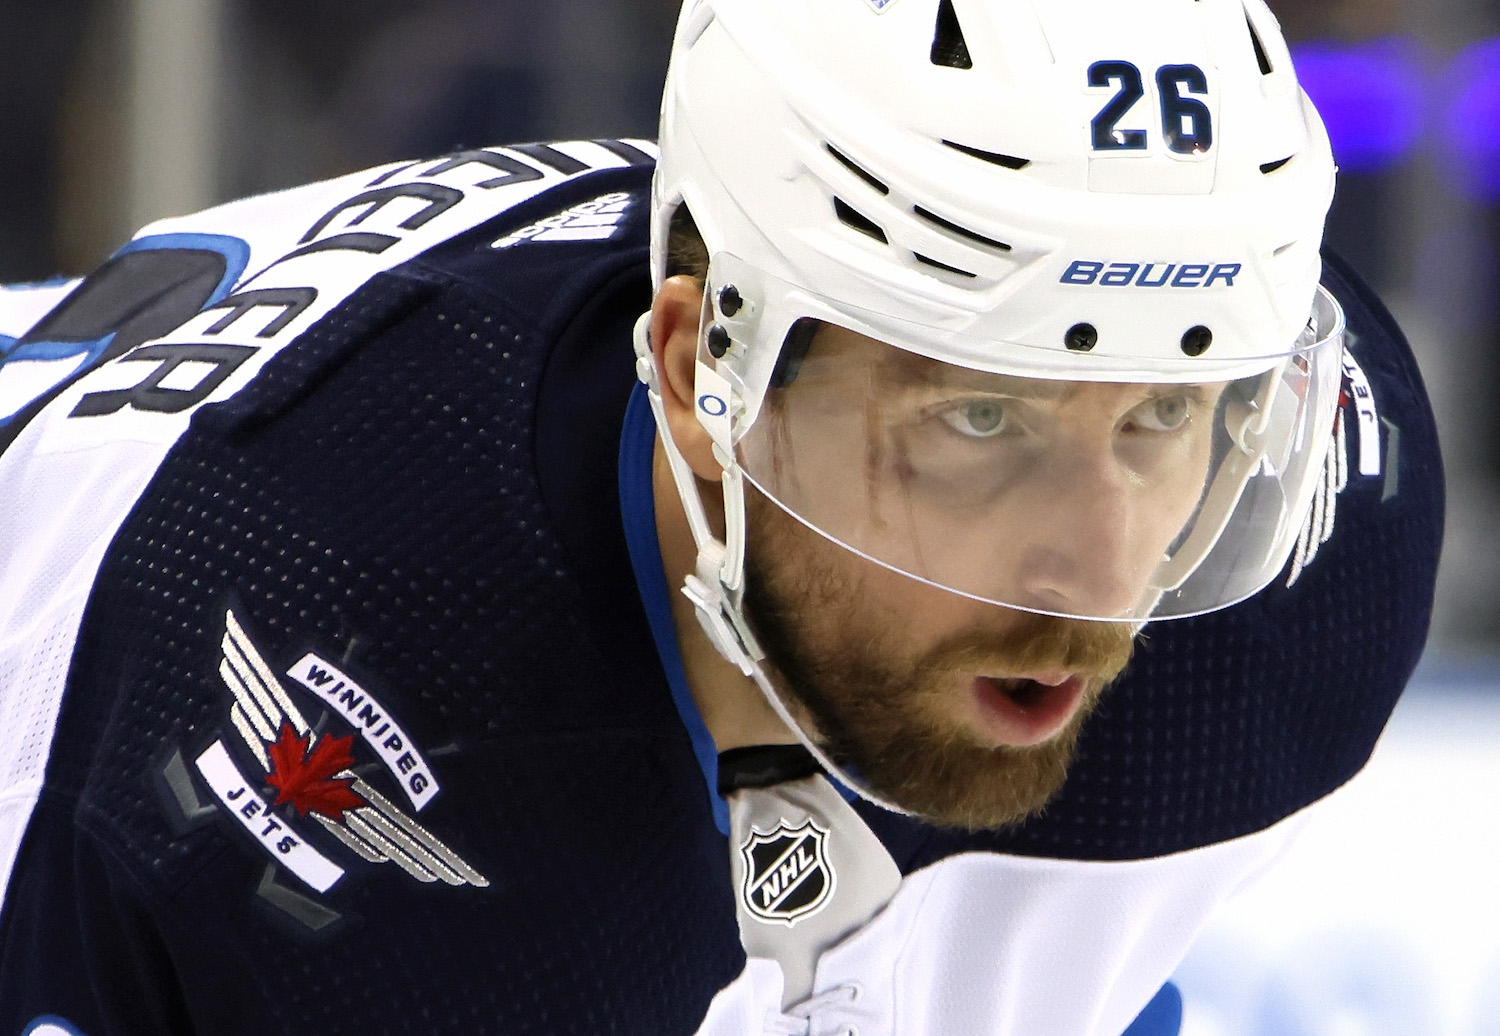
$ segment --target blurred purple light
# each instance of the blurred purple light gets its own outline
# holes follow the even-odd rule
[[[1316,105],[1328,129],[1336,161],[1342,169],[1353,171],[1379,171],[1408,159],[1423,130],[1424,86],[1413,40],[1392,37],[1356,45],[1309,43],[1292,49],[1298,79]]]
[[[1453,99],[1444,128],[1447,146],[1458,156],[1458,162],[1446,162],[1460,178],[1460,186],[1468,195],[1485,200],[1500,199],[1500,38],[1474,44],[1461,53],[1450,68],[1447,85]]]

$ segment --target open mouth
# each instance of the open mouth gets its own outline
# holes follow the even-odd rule
[[[1018,679],[984,678],[999,692],[1023,709],[1029,709],[1040,704],[1052,687],[1032,679]]]
[[[1017,747],[1026,747],[1044,742],[1063,730],[1076,712],[1083,698],[1084,680],[1077,675],[1059,674],[1042,678],[976,677],[972,684],[972,696],[977,707],[979,732],[996,744]]]

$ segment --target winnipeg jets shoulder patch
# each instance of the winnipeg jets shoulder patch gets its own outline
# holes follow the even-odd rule
[[[305,654],[287,670],[284,683],[233,613],[227,610],[217,672],[228,693],[227,717],[234,734],[223,734],[195,755],[192,764],[218,804],[270,859],[316,892],[325,893],[344,877],[348,852],[372,864],[393,863],[417,881],[488,888],[488,879],[374,785],[381,769],[416,813],[428,805],[440,789],[430,763],[388,708],[363,686],[314,653]],[[297,699],[308,700],[321,709],[315,729]],[[320,848],[307,835],[311,829],[332,837]],[[361,766],[357,756],[374,756],[374,766]]]
[[[1285,585],[1292,588],[1319,550],[1333,535],[1339,495],[1347,488],[1350,479],[1349,448],[1348,441],[1352,430],[1355,439],[1356,469],[1362,479],[1382,476],[1381,420],[1370,381],[1352,353],[1346,348],[1342,359],[1343,376],[1333,435],[1324,465],[1322,480],[1318,484],[1294,549]],[[1393,469],[1386,473],[1385,496],[1395,495],[1394,457],[1390,463]]]

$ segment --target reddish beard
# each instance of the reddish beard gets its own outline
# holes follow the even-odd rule
[[[977,830],[1014,824],[1039,811],[1063,784],[1082,724],[1105,687],[1129,662],[1134,630],[1127,624],[1078,620],[993,608],[993,621],[978,620],[913,654],[892,647],[906,613],[897,602],[884,602],[864,583],[875,566],[810,530],[758,494],[751,493],[745,607],[772,670],[772,680],[793,707],[810,717],[820,742],[836,762],[851,769],[881,797],[940,825]],[[1061,670],[1087,677],[1082,704],[1060,732],[1039,745],[1019,747],[988,745],[952,714],[953,694],[973,676]]]

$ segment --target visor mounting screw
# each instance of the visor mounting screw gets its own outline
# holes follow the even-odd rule
[[[1086,323],[1079,323],[1070,328],[1064,335],[1064,344],[1069,351],[1088,352],[1094,348],[1098,340],[1098,332],[1093,325]]]
[[[729,284],[720,290],[718,298],[720,311],[725,317],[732,318],[742,309],[743,299],[735,285]]]
[[[1181,340],[1181,349],[1187,356],[1198,356],[1204,353],[1211,345],[1213,338],[1212,330],[1199,324],[1185,332]]]
[[[707,346],[709,351],[715,359],[720,359],[728,352],[732,343],[730,335],[726,329],[716,324],[709,328],[707,335]]]

